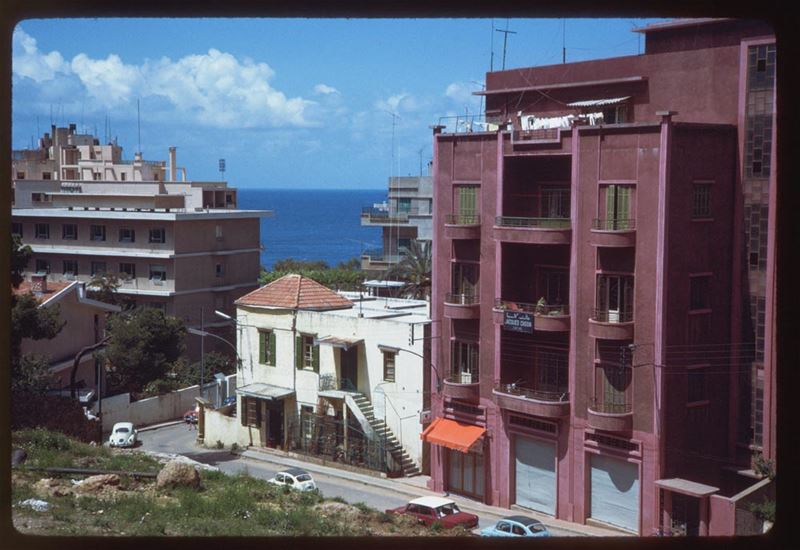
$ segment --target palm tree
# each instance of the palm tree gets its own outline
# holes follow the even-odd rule
[[[419,299],[429,299],[431,288],[431,242],[415,240],[410,241],[407,252],[398,263],[391,267],[386,274],[386,278],[395,278],[406,283],[403,292],[404,296]]]

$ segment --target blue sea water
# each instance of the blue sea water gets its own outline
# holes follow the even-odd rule
[[[261,219],[261,242],[264,248],[261,254],[261,263],[268,270],[278,260],[288,258],[303,260],[323,260],[333,267],[340,262],[360,256],[362,250],[381,248],[381,229],[376,227],[361,227],[360,222],[361,207],[385,200],[388,191],[379,189],[361,190],[302,190],[280,189],[238,189],[238,206],[242,209],[258,209],[274,211],[273,217]]]

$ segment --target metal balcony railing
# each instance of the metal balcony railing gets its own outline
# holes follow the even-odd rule
[[[609,323],[616,323],[633,322],[633,309],[618,310],[602,309],[594,308],[592,314],[591,319],[598,322]]]
[[[500,310],[521,311],[544,316],[556,316],[569,315],[569,307],[567,304],[555,305],[518,302],[505,300],[497,298],[495,301],[495,308]]]
[[[466,385],[471,384],[479,384],[479,374],[477,370],[471,372],[452,372],[448,373],[445,377],[445,381],[452,384],[462,384]]]
[[[461,214],[450,214],[446,215],[445,220],[445,224],[450,225],[480,225],[480,215],[476,214],[468,213]]]
[[[522,387],[514,383],[500,383],[495,386],[495,390],[499,392],[514,396],[518,396],[539,401],[562,402],[569,401],[569,394],[566,390],[562,391],[549,391],[539,390]]]
[[[462,133],[485,132],[493,132],[499,130],[499,123],[488,120],[484,114],[475,114],[471,115],[464,115],[444,117],[439,117],[439,125],[444,127],[442,133]]]
[[[628,414],[632,413],[632,404],[627,396],[624,396],[624,402],[608,402],[603,398],[594,397],[591,401],[590,408],[594,411],[606,414]]]
[[[522,217],[502,216],[497,216],[495,220],[496,225],[502,227],[542,228],[543,229],[566,229],[571,227],[571,221],[570,217],[562,218]]]
[[[477,295],[471,294],[447,293],[445,297],[445,303],[451,304],[462,305],[473,305],[479,303],[479,298]]]
[[[596,230],[613,231],[627,231],[635,229],[635,219],[606,219],[594,218],[592,225],[592,229]]]

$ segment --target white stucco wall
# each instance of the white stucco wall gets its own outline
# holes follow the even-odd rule
[[[417,325],[416,332],[418,339],[413,346],[409,346],[410,324],[404,319],[374,319],[367,316],[361,318],[335,311],[321,312],[297,311],[296,334],[316,335],[319,339],[327,336],[365,340],[358,348],[357,388],[372,402],[376,418],[383,419],[412,458],[421,465],[422,445],[419,436],[421,429],[419,418],[423,401],[423,355],[422,325]],[[295,346],[292,328],[293,312],[286,310],[274,310],[240,307],[237,312],[240,327],[237,336],[238,347],[243,366],[236,384],[239,388],[257,381],[296,390],[295,413],[299,413],[301,405],[316,406],[320,376],[330,374],[339,378],[341,374],[340,351],[330,345],[320,344],[320,372],[295,369]],[[275,331],[276,337],[276,366],[259,365],[258,328]],[[396,355],[395,382],[383,381],[383,354],[378,344],[414,352],[419,355],[401,352]]]

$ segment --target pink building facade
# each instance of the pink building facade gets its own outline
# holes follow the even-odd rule
[[[663,526],[692,534],[724,534],[726,522],[711,516],[710,495],[732,496],[754,481],[746,475],[753,451],[774,458],[774,366],[771,351],[772,258],[775,177],[774,130],[774,38],[766,25],[732,20],[694,20],[647,27],[645,55],[487,73],[485,132],[450,133],[442,126],[434,127],[433,358],[436,368],[431,416],[486,430],[464,453],[457,444],[431,446],[431,489],[462,494],[505,508],[514,504],[570,521],[605,524],[646,536]]]

